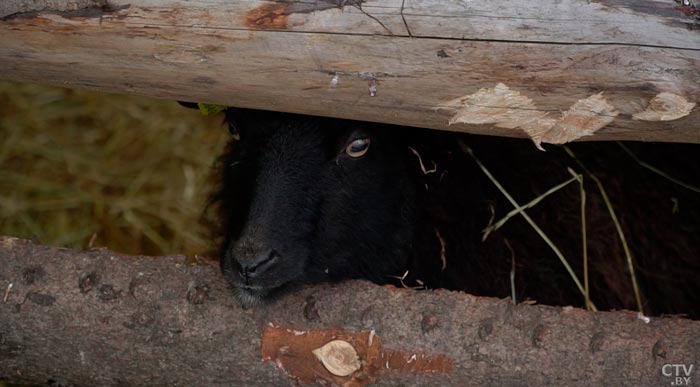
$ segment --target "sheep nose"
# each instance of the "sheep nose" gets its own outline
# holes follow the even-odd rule
[[[252,279],[263,274],[273,268],[279,259],[279,255],[274,249],[269,249],[258,255],[246,262],[240,264],[240,274],[247,280]]]

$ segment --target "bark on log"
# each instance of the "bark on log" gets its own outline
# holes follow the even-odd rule
[[[448,2],[433,0],[394,0],[244,1],[114,0],[93,2],[70,0],[3,0],[0,18],[0,78],[38,82],[167,98],[506,136],[532,137],[537,141],[558,143],[578,139],[700,142],[700,10],[696,1],[653,0],[531,0],[522,6],[506,0],[490,1]]]
[[[279,386],[312,381],[358,387],[373,381],[378,386],[420,385],[426,386],[513,385],[666,385],[676,380],[674,364],[698,367],[700,348],[700,321],[654,317],[648,325],[629,312],[594,313],[570,308],[510,304],[507,300],[479,298],[452,291],[419,291],[381,287],[360,281],[303,288],[266,307],[243,310],[238,306],[214,265],[187,265],[184,257],[132,257],[101,249],[85,251],[51,248],[14,238],[0,238],[0,283],[6,291],[0,306],[0,379],[37,383],[55,380],[67,386]],[[332,376],[311,351],[333,340],[347,341],[357,353],[360,369],[349,376]],[[697,370],[691,370],[690,378],[697,378]]]

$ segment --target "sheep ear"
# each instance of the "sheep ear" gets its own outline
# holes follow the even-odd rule
[[[253,128],[259,126],[268,124],[272,121],[272,117],[276,117],[278,113],[267,111],[253,109],[229,107],[225,110],[226,120],[229,126],[229,130],[232,135],[240,137],[240,133],[245,133],[249,128]]]
[[[194,102],[177,101],[177,103],[184,107],[192,109],[199,109],[198,104]]]
[[[192,102],[176,101],[182,106],[188,108],[194,109],[198,109],[202,114],[207,116],[216,114],[226,110],[228,106],[214,104],[204,103],[196,103]]]
[[[240,128],[242,123],[241,109],[233,108],[229,107],[225,112],[226,117],[225,120],[228,125],[229,131],[235,140],[240,140]]]

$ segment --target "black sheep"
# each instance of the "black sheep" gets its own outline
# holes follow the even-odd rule
[[[221,255],[222,271],[244,306],[254,305],[301,284],[357,278],[412,287],[457,289],[480,295],[509,297],[512,290],[510,272],[515,266],[515,290],[518,300],[529,298],[542,303],[583,305],[583,297],[557,258],[529,225],[517,216],[483,242],[481,229],[513,209],[458,143],[465,141],[522,204],[570,177],[566,167],[581,170],[559,146],[540,153],[529,141],[470,136],[452,133],[289,114],[230,108],[226,114],[234,137],[221,160],[222,177],[220,190],[214,199],[218,205],[223,241]],[[604,180],[633,250],[648,313],[686,313],[697,318],[700,301],[700,234],[700,195],[677,186],[640,167],[614,143],[600,144],[576,144],[570,147],[590,169]],[[637,308],[620,241],[596,187],[585,177],[588,198],[588,240],[592,300],[601,308]],[[582,278],[580,200],[578,184],[572,184],[527,211],[560,248]],[[700,164],[696,158],[685,162],[683,177],[700,182]],[[678,149],[693,150],[692,145],[658,145],[658,149],[668,158],[679,157]],[[674,212],[672,206],[680,201],[680,211]]]

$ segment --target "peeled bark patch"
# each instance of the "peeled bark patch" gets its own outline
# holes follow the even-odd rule
[[[310,2],[305,2],[286,0],[278,0],[271,2],[265,2],[247,13],[245,19],[245,24],[247,28],[266,30],[284,30],[289,28],[289,16],[295,14],[307,14],[335,8],[341,8],[348,2],[333,0],[325,0]],[[359,6],[363,1],[354,1],[351,5]]]
[[[577,101],[570,109],[563,113],[561,118],[550,128],[545,133],[537,133],[523,128],[538,146],[542,142],[557,144],[561,144],[576,140],[584,136],[590,136],[614,120],[618,113],[613,106],[608,103],[602,95],[602,93],[598,93],[587,98]]]
[[[537,147],[541,149],[541,143],[563,144],[593,134],[613,121],[618,114],[614,107],[608,103],[601,93],[596,94],[578,101],[558,118],[551,117],[550,113],[539,109],[530,98],[499,83],[493,88],[483,88],[473,94],[455,99],[447,103],[448,106],[458,109],[447,124],[451,125],[456,123],[477,124],[493,124],[498,127],[510,129],[520,128],[527,133]]]
[[[495,124],[500,127],[511,129],[519,127],[523,129],[527,128],[534,132],[545,132],[555,124],[555,120],[548,116],[547,112],[538,110],[533,101],[519,92],[512,90],[503,83],[499,83],[493,88],[483,88],[473,94],[455,99],[446,104],[459,109],[449,121],[449,125],[458,123],[477,124]]]
[[[666,121],[675,120],[683,117],[689,115],[696,104],[688,101],[681,96],[667,92],[662,92],[655,96],[650,102],[647,108],[642,112],[633,115],[633,119],[637,120],[652,121]]]
[[[379,338],[374,331],[366,332],[354,332],[340,329],[320,330],[306,330],[291,326],[276,326],[270,322],[262,332],[261,354],[264,361],[271,361],[288,373],[291,378],[300,383],[308,384],[317,382],[348,387],[360,387],[375,381],[380,374],[390,371],[408,372],[415,374],[451,373],[453,369],[453,359],[443,354],[427,354],[421,351],[414,351],[383,348]]]

